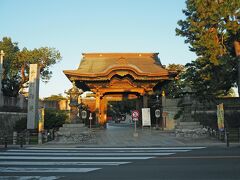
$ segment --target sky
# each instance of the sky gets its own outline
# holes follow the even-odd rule
[[[64,74],[62,70],[73,70],[78,68],[81,58],[81,53],[102,52],[158,52],[161,61],[164,66],[172,63],[179,64],[185,64],[197,58],[194,53],[189,51],[188,44],[184,44],[184,38],[176,36],[175,29],[178,26],[176,21],[186,18],[181,10],[185,9],[185,0],[88,0],[0,0],[0,38],[7,37],[11,37],[13,42],[17,42],[20,49],[25,47],[29,49],[44,47],[53,47],[60,51],[62,58],[61,62],[54,65],[49,69],[54,73],[52,77],[48,83],[40,82],[40,98],[46,97],[62,93],[64,96],[64,91],[71,88],[71,83]]]

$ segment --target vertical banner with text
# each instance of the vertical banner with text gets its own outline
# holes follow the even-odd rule
[[[224,131],[224,110],[223,103],[222,103],[218,105],[217,106],[217,120],[218,128],[220,131]]]
[[[43,132],[44,128],[44,117],[45,113],[44,112],[44,108],[40,108],[38,111],[39,118],[38,123],[38,132]]]

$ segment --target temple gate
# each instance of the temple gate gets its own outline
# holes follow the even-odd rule
[[[84,91],[92,91],[95,95],[96,100],[95,105],[96,117],[99,124],[105,124],[107,120],[107,103],[110,101],[121,101],[124,99],[134,99],[142,97],[143,101],[143,107],[148,107],[148,95],[154,93],[154,91],[161,90],[161,87],[164,82],[170,80],[174,76],[175,72],[170,72],[163,67],[158,57],[158,53],[83,53],[81,62],[77,70],[65,70],[64,73],[71,82],[75,82],[76,86]]]

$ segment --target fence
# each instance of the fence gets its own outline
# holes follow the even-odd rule
[[[51,130],[42,132],[40,136],[38,132],[31,132],[26,130],[19,133],[15,132],[12,133],[14,134],[0,134],[0,145],[3,145],[6,149],[8,146],[9,145],[14,145],[22,147],[25,145],[34,145],[39,144],[39,140],[42,143],[47,143],[45,142],[51,141],[55,139],[55,131]],[[38,138],[40,137],[41,139]]]

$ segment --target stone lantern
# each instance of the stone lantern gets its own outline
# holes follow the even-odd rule
[[[78,116],[78,104],[79,106],[78,99],[79,95],[82,94],[82,90],[80,90],[76,87],[75,82],[74,80],[73,82],[73,86],[70,90],[69,88],[68,94],[70,95],[70,105],[69,103],[70,109],[70,121],[73,125],[74,124],[80,123],[80,120]]]
[[[194,92],[192,90],[189,86],[185,86],[187,87],[183,88],[182,92],[183,96],[183,109],[184,107],[183,111],[184,109],[183,114],[183,121],[188,122],[192,121],[192,114],[191,114],[193,101],[191,97]]]

